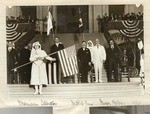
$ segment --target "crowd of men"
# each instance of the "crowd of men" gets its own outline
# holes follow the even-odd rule
[[[98,22],[100,18],[100,20],[110,21],[114,21],[113,20],[115,21],[120,20],[143,20],[143,13],[139,12],[137,14],[132,12],[130,13],[125,14],[125,13],[117,15],[112,13],[112,15],[111,13],[109,17],[107,13],[105,13],[101,18],[99,14],[97,18]]]
[[[112,14],[109,15],[106,13],[101,17],[99,14],[97,18],[98,24],[100,27],[98,28],[101,28],[101,32],[103,32],[103,30],[104,26],[103,28],[104,24],[105,24],[111,21],[115,21],[128,20],[143,20],[143,13],[139,12],[137,14],[132,12],[130,13],[125,14],[125,13],[117,15],[112,13]]]
[[[35,23],[36,19],[30,16],[24,17],[26,16],[20,15],[19,16],[15,18],[14,16],[9,16],[11,17],[6,16],[6,22],[9,23]]]
[[[31,17],[30,15],[26,17],[22,15],[19,15],[19,16],[15,18],[14,16],[9,16],[11,17],[6,16],[6,22],[7,24],[12,23],[31,23],[35,25],[35,33],[38,34],[45,34],[47,31],[47,17],[40,19]],[[52,21],[53,27],[53,31],[50,32],[53,33],[55,34],[56,28],[56,23],[53,17]]]

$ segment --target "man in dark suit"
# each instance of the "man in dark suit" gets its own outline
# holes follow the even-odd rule
[[[12,44],[9,44],[7,48],[7,82],[8,84],[12,84],[16,83],[16,79],[14,71],[11,69],[15,68],[18,63],[18,54],[16,50],[16,48],[15,50]]]
[[[78,48],[77,56],[79,67],[79,71],[81,75],[81,82],[86,83],[87,83],[87,79],[88,71],[90,70],[91,62],[91,55],[90,51],[86,46],[86,42],[84,41],[82,41],[82,46],[79,50]]]
[[[112,71],[114,71],[114,77],[116,82],[118,82],[118,64],[119,58],[117,54],[118,54],[118,51],[116,46],[115,45],[113,40],[111,39],[109,42],[109,46],[111,46],[107,49],[106,54],[107,52],[107,59],[106,60],[108,64],[108,82],[111,82],[112,80]]]
[[[31,64],[29,64],[25,66],[21,68],[20,67],[20,71],[21,83],[28,84],[30,83],[31,71]],[[31,44],[27,44],[29,45],[24,45],[24,47],[20,52],[20,57],[19,61],[20,65],[30,62],[29,57],[30,59],[31,48]]]
[[[54,54],[53,53],[52,58],[55,58],[57,60],[52,63],[57,63],[56,64],[56,69],[57,75],[56,73],[57,77],[57,83],[62,83],[62,75],[61,77],[62,74],[60,70],[62,70],[60,68],[59,57],[58,59],[58,54],[56,54],[58,53]],[[51,46],[51,53],[57,52],[58,51],[64,49],[64,45],[60,42],[58,37],[56,37],[55,40],[55,44]],[[55,80],[53,78],[52,76],[52,80]],[[54,64],[52,64],[52,65],[53,65]],[[52,68],[53,68],[53,67],[52,66]],[[53,71],[53,70],[52,69],[52,71]],[[53,81],[53,83],[54,83],[54,82]]]

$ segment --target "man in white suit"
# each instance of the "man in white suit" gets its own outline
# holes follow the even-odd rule
[[[99,43],[99,39],[96,39],[96,44],[93,49],[93,60],[95,72],[95,78],[96,78],[95,82],[98,83],[98,82],[102,83],[103,82],[102,79],[102,71],[103,63],[105,62],[106,58],[106,54],[104,46],[100,45]]]

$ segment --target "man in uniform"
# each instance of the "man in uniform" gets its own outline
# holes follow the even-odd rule
[[[106,59],[106,54],[105,49],[101,44],[100,46],[99,39],[96,39],[96,44],[93,49],[93,60],[95,72],[95,80],[96,78],[95,82],[98,83],[98,82],[102,83],[103,82],[102,79],[102,73],[103,63],[104,63]]]

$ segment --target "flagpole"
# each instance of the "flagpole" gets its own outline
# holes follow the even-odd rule
[[[53,40],[55,40],[55,36],[53,26],[52,29]],[[53,23],[53,22],[52,21],[52,23]]]
[[[85,41],[85,37],[84,32],[83,30],[83,41]]]
[[[31,62],[27,62],[27,63],[21,65],[12,69],[12,71],[16,69],[22,68],[23,67],[27,65],[32,63],[33,62],[35,62],[33,61]],[[44,57],[44,58],[50,56],[59,52],[61,50],[51,53]],[[64,49],[66,49],[70,47],[72,46],[70,46],[66,48]],[[80,44],[75,44],[75,46],[78,45]],[[62,50],[63,50],[63,49],[62,48]]]
[[[31,61],[29,62],[28,62],[19,66],[12,69],[12,71],[16,69],[22,68],[23,67],[27,65],[32,63],[33,62],[35,61]],[[44,58],[51,55],[55,54],[59,51],[55,52],[54,52],[50,54],[49,54],[46,56]]]

